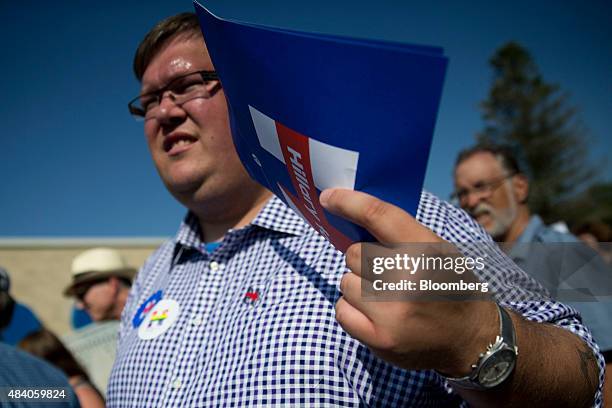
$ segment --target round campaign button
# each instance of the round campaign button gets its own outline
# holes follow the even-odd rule
[[[142,303],[135,314],[132,322],[134,328],[138,328],[143,321],[145,317],[162,298],[162,290],[159,290],[153,294]]]
[[[146,340],[155,338],[166,332],[175,322],[178,318],[180,313],[180,306],[178,302],[170,299],[163,299],[157,303],[149,313],[145,317],[138,330],[138,335],[141,339]]]

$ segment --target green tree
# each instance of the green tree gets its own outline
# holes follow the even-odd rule
[[[559,209],[564,213],[564,219],[572,227],[576,227],[585,222],[602,222],[612,227],[612,182],[605,182],[592,185],[580,194],[565,202],[560,204]]]
[[[595,174],[594,168],[588,161],[589,136],[579,120],[576,108],[568,104],[568,95],[560,90],[557,84],[545,82],[529,52],[519,44],[510,42],[497,50],[489,61],[494,73],[492,85],[487,99],[482,102],[481,108],[485,125],[483,131],[476,136],[479,142],[510,145],[517,153],[531,180],[529,203],[531,210],[539,214],[548,222],[555,221],[564,217],[558,204],[570,200],[572,196],[585,190]]]

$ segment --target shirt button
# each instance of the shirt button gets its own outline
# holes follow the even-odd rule
[[[201,325],[203,322],[202,318],[198,316],[197,316],[193,318],[192,319],[191,321],[192,325],[197,326]]]
[[[210,267],[212,271],[217,271],[220,267],[219,263],[215,261],[213,261],[210,263]]]
[[[178,378],[172,382],[172,387],[175,389],[179,389],[182,385],[181,380]]]

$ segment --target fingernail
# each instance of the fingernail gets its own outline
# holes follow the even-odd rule
[[[326,189],[324,190],[323,190],[319,197],[320,204],[325,207],[327,204],[330,196],[332,192],[332,189]]]

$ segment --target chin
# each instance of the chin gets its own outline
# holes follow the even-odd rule
[[[202,174],[202,171],[198,171],[192,167],[182,166],[181,167],[172,169],[172,171],[160,172],[160,175],[165,186],[173,195],[177,195],[194,194],[203,184],[206,179],[206,176]]]
[[[498,240],[502,237],[503,237],[506,231],[503,228],[498,225],[494,225],[489,228],[484,228],[487,232],[494,240]]]
[[[104,316],[98,315],[93,314],[89,313],[92,320],[92,321],[97,322],[103,321],[104,320]]]
[[[180,183],[170,184],[166,183],[166,187],[173,197],[178,201],[185,207],[190,208],[195,202],[199,201],[198,198],[200,196],[199,191],[201,187],[201,184],[193,182],[195,183]]]
[[[194,194],[202,186],[203,182],[201,179],[191,178],[183,178],[179,179],[172,179],[164,182],[168,190],[174,194]]]

